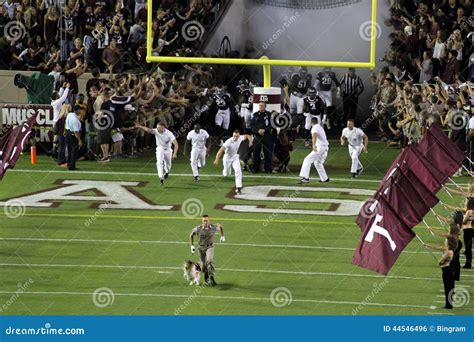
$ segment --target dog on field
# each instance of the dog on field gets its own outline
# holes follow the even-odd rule
[[[201,265],[199,263],[191,261],[192,260],[185,260],[183,264],[184,278],[185,278],[190,282],[189,285],[199,285],[200,283],[200,275],[202,271]]]

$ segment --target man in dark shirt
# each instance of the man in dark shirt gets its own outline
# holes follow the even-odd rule
[[[452,50],[448,52],[448,57],[443,75],[442,76],[442,80],[447,84],[454,84],[459,73],[460,68],[459,66],[459,62],[457,59],[458,52],[456,50]]]
[[[263,148],[264,160],[264,169],[266,173],[272,173],[272,164],[273,141],[272,136],[271,113],[266,110],[266,104],[262,101],[259,105],[259,110],[253,114],[251,122],[251,129],[254,136],[253,142],[254,146],[253,158],[252,173],[257,173],[260,171],[260,167],[262,150]]]

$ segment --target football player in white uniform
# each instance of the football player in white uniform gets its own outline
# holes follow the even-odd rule
[[[326,134],[323,128],[319,123],[318,118],[312,118],[311,121],[312,128],[311,130],[313,151],[304,159],[300,174],[301,179],[298,182],[298,184],[305,184],[310,182],[309,177],[311,169],[311,166],[313,163],[319,175],[321,183],[327,183],[331,181],[327,174],[324,167],[324,163],[326,159],[328,154],[329,144],[327,139]]]
[[[201,128],[200,124],[195,124],[193,130],[188,133],[184,148],[183,154],[186,156],[186,153],[188,141],[191,142],[192,148],[191,150],[190,161],[191,166],[195,182],[200,182],[199,168],[204,167],[206,163],[206,158],[209,154],[208,151],[210,151],[209,140],[209,135],[207,131]]]
[[[249,135],[241,136],[240,131],[236,130],[233,134],[233,136],[224,142],[224,143],[217,153],[214,163],[216,167],[219,163],[220,159],[223,155],[223,176],[226,177],[231,176],[233,168],[235,176],[236,192],[237,194],[241,194],[242,186],[242,173],[239,154],[238,154],[240,145],[244,140],[249,139],[251,145],[252,141],[252,137]]]
[[[351,169],[352,177],[357,178],[363,170],[363,167],[359,160],[359,156],[362,151],[367,152],[368,142],[368,138],[366,134],[359,128],[355,127],[354,119],[349,119],[347,123],[347,127],[342,131],[341,139],[340,137],[341,146],[344,146],[347,141],[349,149],[349,154],[351,158],[352,162]]]
[[[172,159],[176,160],[179,147],[178,143],[174,135],[171,131],[167,130],[166,125],[162,122],[160,122],[155,129],[151,129],[142,125],[136,124],[135,127],[155,136],[156,142],[156,161],[157,171],[160,181],[160,185],[164,187],[164,182],[168,177],[171,169],[172,163]]]

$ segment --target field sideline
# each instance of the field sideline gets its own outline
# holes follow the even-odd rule
[[[474,314],[473,301],[449,312],[440,308],[444,303],[441,273],[434,258],[441,255],[425,250],[415,238],[402,255],[387,278],[351,264],[352,255],[360,237],[360,228],[355,224],[354,205],[363,201],[375,190],[397,152],[382,143],[369,143],[369,154],[360,155],[365,168],[361,179],[350,179],[348,149],[332,141],[326,168],[332,180],[330,184],[318,184],[314,168],[311,183],[303,187],[296,185],[300,165],[308,149],[301,145],[297,145],[290,164],[291,173],[272,175],[254,175],[244,172],[244,197],[234,197],[234,179],[220,177],[221,167],[212,166],[214,152],[202,172],[202,182],[194,183],[187,159],[180,155],[164,188],[160,187],[155,171],[155,159],[153,150],[136,159],[114,160],[110,163],[79,162],[77,173],[58,168],[51,159],[40,155],[36,166],[29,164],[29,154],[23,155],[15,169],[8,171],[0,186],[0,202],[12,203],[38,201],[44,208],[6,206],[0,212],[2,223],[0,231],[0,314],[5,315],[261,315],[379,315]],[[191,257],[187,240],[190,230],[201,222],[195,215],[208,213],[212,220],[224,224],[227,242],[216,246],[217,287],[191,287],[183,278],[180,264]],[[474,271],[463,270],[458,288],[466,296],[470,295],[474,282]],[[61,191],[70,187],[80,191],[63,194],[75,200],[41,201],[40,195]],[[442,245],[442,239],[431,236],[422,225],[416,231],[425,242]],[[441,191],[438,196],[447,203],[461,205],[462,198],[452,199]],[[122,189],[113,200],[96,200],[117,189]],[[432,226],[440,226],[432,214],[425,219]],[[121,199],[124,206],[136,206],[136,209],[114,208]],[[439,205],[435,210],[445,216],[448,212]],[[468,183],[469,177],[456,178],[460,184]],[[267,197],[257,197],[265,189],[270,191]]]

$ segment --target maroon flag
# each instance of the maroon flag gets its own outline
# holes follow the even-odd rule
[[[414,226],[411,222],[419,223],[428,210],[439,201],[434,194],[441,188],[442,175],[435,170],[431,170],[432,166],[426,161],[424,157],[415,151],[416,149],[412,144],[404,149],[394,161],[384,177],[376,194],[381,193],[392,187],[392,183],[398,181],[402,182],[396,187],[404,189],[403,193],[398,190],[389,194],[390,196],[386,197],[390,204],[399,215],[403,213],[407,220],[406,224],[411,228]],[[404,211],[410,208],[410,202],[414,204],[414,201],[409,201],[411,194],[415,191],[409,181],[402,178],[406,173],[400,173],[400,168],[409,169],[416,171],[409,174],[411,176],[414,172],[417,176],[417,180],[412,181],[417,185],[421,182],[424,186],[420,188],[421,196],[428,198],[426,207],[422,201],[416,205],[424,207],[418,214],[412,210]],[[374,199],[369,199],[362,207],[356,221],[363,232],[367,224],[367,214]],[[419,199],[417,195],[413,198]]]
[[[7,169],[14,167],[26,143],[28,138],[31,133],[33,128],[36,123],[37,114],[30,117],[24,122],[20,125],[7,131],[0,139],[0,180],[2,179]]]
[[[433,125],[427,132],[416,148],[431,164],[435,168],[443,175],[442,180],[443,185],[461,166],[465,158],[464,152],[457,147],[440,128],[435,125]]]
[[[430,192],[437,193],[442,187],[447,180],[446,173],[440,165],[434,164],[428,160],[429,159],[419,152],[419,151],[415,146],[411,145],[406,148],[407,152],[402,161],[402,163],[406,164],[406,167],[416,174],[423,184],[428,188]]]
[[[404,177],[402,177],[398,180],[398,184],[400,188],[404,191],[411,204],[416,211],[423,217],[429,212],[431,208],[435,207],[439,202],[439,200],[435,194],[429,190],[426,186],[418,177],[412,170],[406,166],[400,167],[400,173],[404,175]],[[407,186],[406,183],[410,183],[410,187]]]
[[[423,218],[429,210],[429,208],[425,208],[427,212],[421,213],[417,211],[413,206],[410,198],[405,191],[415,192],[410,183],[405,180],[403,174],[398,182],[393,176],[384,184],[384,188],[381,189],[380,196],[385,198],[392,208],[408,228],[412,228],[422,221]]]
[[[373,200],[370,212],[371,216],[369,217],[360,242],[356,250],[352,260],[353,264],[372,270],[381,274],[386,275],[394,264],[403,250],[415,236],[415,234],[394,211],[386,201],[383,196],[376,195]]]

